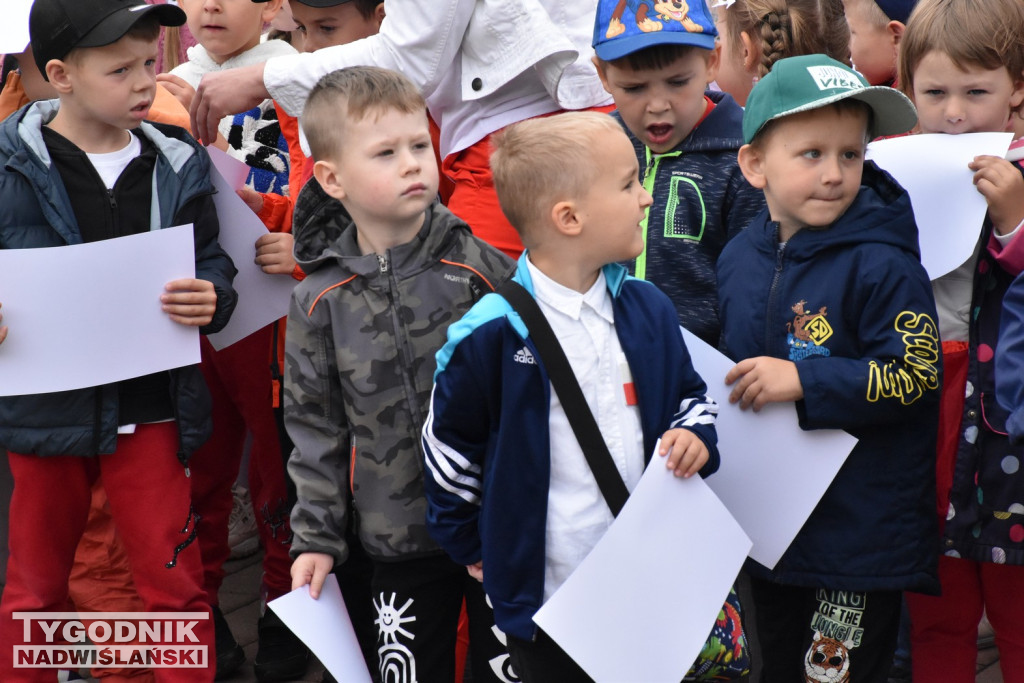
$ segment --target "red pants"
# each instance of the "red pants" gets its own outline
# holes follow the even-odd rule
[[[984,608],[993,627],[1004,683],[1021,683],[1024,679],[1024,604],[1024,567],[980,562],[942,556],[938,565],[943,596],[935,597],[912,593],[906,594],[911,620],[911,646],[913,678],[915,682],[974,683],[976,675],[978,625]]]
[[[215,351],[206,339],[202,339],[202,370],[212,397],[213,435],[194,455],[191,462],[194,508],[201,518],[197,528],[204,570],[204,586],[209,604],[218,605],[218,592],[225,574],[224,565],[229,556],[228,523],[232,505],[231,486],[238,476],[247,434],[251,435],[248,481],[264,556],[264,587],[270,600],[290,591],[290,510],[287,505],[284,460],[272,406],[272,380],[268,364],[274,326],[268,326],[220,351]]]
[[[475,236],[504,252],[513,259],[517,259],[524,249],[516,230],[508,221],[500,206],[495,190],[489,162],[491,150],[490,135],[468,148],[445,158],[442,165],[443,173],[455,183],[447,205],[452,212],[469,224]],[[608,113],[614,109],[613,105],[591,108],[597,112]]]
[[[84,529],[90,505],[92,483],[101,473],[107,492],[111,512],[131,563],[134,583],[146,611],[169,612],[209,612],[201,585],[202,567],[198,544],[187,542],[193,526],[190,511],[190,482],[177,458],[178,434],[174,422],[140,425],[135,434],[119,436],[117,452],[92,458],[68,456],[41,457],[8,453],[14,485],[10,506],[9,558],[7,580],[0,605],[0,679],[6,683],[16,681],[53,681],[54,670],[13,668],[13,645],[23,643],[23,621],[13,619],[13,611],[68,611],[68,580],[77,546]],[[212,681],[214,669],[154,669],[157,681]],[[212,620],[201,620],[193,631],[213,663],[215,655]],[[37,626],[30,631],[31,644],[45,643],[44,632]]]

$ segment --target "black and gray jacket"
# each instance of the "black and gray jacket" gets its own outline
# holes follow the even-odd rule
[[[631,275],[652,282],[668,295],[675,305],[682,325],[709,344],[718,345],[720,332],[715,271],[718,257],[728,241],[744,229],[765,206],[763,193],[749,184],[740,171],[736,153],[742,144],[742,110],[729,94],[707,91],[707,95],[716,106],[677,147],[663,154],[654,154],[624,126],[637,154],[642,182],[654,199],[644,226],[645,251],[628,265]]]
[[[447,331],[475,302],[510,275],[514,264],[502,253],[472,236],[469,227],[437,202],[428,209],[424,225],[413,240],[379,255],[360,253],[355,226],[339,202],[327,196],[314,180],[299,195],[294,218],[295,256],[307,276],[294,290],[287,324],[284,393],[285,425],[295,445],[287,468],[297,487],[298,501],[292,513],[292,554],[323,551],[342,563],[349,553],[344,539],[351,508],[360,541],[372,558],[393,561],[442,552],[426,531],[420,431],[427,417],[437,351],[445,343]]]
[[[57,114],[58,101],[43,101],[28,105],[0,123],[0,239],[1,249],[41,248],[80,244],[84,240],[67,190],[43,140],[42,127]],[[135,132],[156,149],[149,209],[149,229],[154,230],[189,223],[194,223],[196,277],[213,283],[219,299],[213,321],[199,330],[206,334],[218,331],[227,323],[237,298],[232,286],[236,268],[217,242],[219,226],[212,200],[214,190],[209,178],[210,161],[204,149],[179,127],[143,122]],[[0,398],[0,447],[15,452],[42,456],[61,455],[92,456],[116,451],[119,417],[118,387],[116,383],[77,390]],[[211,429],[209,395],[198,365],[169,370],[171,402],[180,433],[178,458],[183,462],[208,438]]]

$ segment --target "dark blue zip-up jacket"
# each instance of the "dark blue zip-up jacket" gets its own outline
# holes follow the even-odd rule
[[[57,113],[57,101],[30,103],[0,124],[0,243],[0,249],[22,249],[82,244],[82,237],[67,192],[43,142],[41,127]],[[237,300],[231,283],[236,269],[217,241],[218,223],[212,201],[213,187],[209,179],[210,161],[205,151],[181,128],[143,122],[137,132],[147,138],[157,149],[150,216],[151,230],[194,222],[197,278],[213,282],[218,300],[213,322],[199,331],[212,334],[225,326]],[[24,454],[92,456],[116,451],[118,419],[118,391],[116,383],[77,390],[0,398],[0,448]],[[180,433],[179,458],[185,463],[192,452],[208,438],[210,431],[209,392],[197,365],[170,370],[171,397]]]
[[[941,372],[940,350],[934,302],[928,277],[920,263],[917,232],[908,194],[887,174],[867,161],[859,195],[845,213],[828,229],[802,229],[782,246],[777,240],[778,227],[765,211],[723,251],[718,268],[724,349],[734,361],[765,355],[795,361],[805,397],[795,404],[802,429],[843,429],[860,439],[812,514],[773,571],[751,562],[753,574],[787,584],[859,591],[892,590],[936,591],[936,570],[939,545],[935,514],[935,454]]]
[[[715,270],[717,260],[726,243],[740,232],[765,206],[763,193],[750,185],[740,171],[736,153],[742,144],[742,110],[729,94],[709,91],[705,93],[716,106],[676,148],[663,154],[654,154],[624,126],[636,152],[644,186],[654,197],[644,228],[645,251],[629,265],[631,274],[654,283],[671,298],[684,327],[712,346],[718,346],[720,333]]]
[[[536,627],[531,619],[544,600],[545,534],[551,457],[549,435],[550,380],[521,318],[499,294],[488,294],[448,330],[448,341],[438,354],[431,408],[423,430],[428,530],[457,563],[468,565],[483,560],[485,590],[493,605],[496,624],[505,632],[522,639],[532,640]],[[709,460],[699,474],[707,477],[720,465],[713,418],[718,406],[706,396],[706,385],[692,366],[671,302],[652,285],[626,276],[624,267],[612,264],[603,269],[613,301],[614,326],[634,380],[640,414],[645,458],[649,458],[659,437],[671,427],[691,429],[708,447]],[[514,279],[532,293],[533,285],[522,255]]]

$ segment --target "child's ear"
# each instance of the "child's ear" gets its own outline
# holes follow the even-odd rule
[[[717,75],[721,61],[721,45],[717,42],[715,46],[706,57],[706,77],[707,83],[711,83],[717,79]]]
[[[379,2],[373,11],[373,19],[379,28],[383,21],[386,15],[386,12],[384,2]]]
[[[764,170],[764,162],[762,153],[755,147],[750,144],[745,144],[738,150],[738,164],[744,176],[751,185],[757,189],[764,189],[766,185]]]
[[[611,93],[604,67],[604,64],[596,55],[591,58],[592,63],[594,64],[601,83],[606,92]]]
[[[326,194],[340,201],[346,197],[346,193],[340,181],[340,178],[334,163],[324,160],[319,160],[314,163],[313,174],[316,179],[324,190]]]
[[[1011,109],[1016,110],[1021,107],[1022,103],[1024,103],[1024,73],[1022,73],[1018,79],[1014,81],[1014,89],[1011,94],[1010,99]]]
[[[69,94],[72,90],[72,85],[70,79],[69,71],[66,62],[56,59],[48,61],[45,67],[45,74],[50,83],[59,94]]]
[[[264,3],[261,16],[263,23],[266,24],[270,23],[283,6],[283,0],[269,0],[269,2]]]
[[[753,39],[747,30],[740,33],[740,49],[741,61],[744,69],[753,74],[756,72],[756,67],[760,52],[759,50],[755,51]]]
[[[895,47],[898,48],[906,28],[905,24],[901,22],[893,20],[888,23],[886,27],[887,34]]]
[[[583,221],[575,202],[571,200],[565,200],[555,203],[552,208],[550,215],[553,224],[559,233],[566,236],[575,236],[581,233],[583,226]]]

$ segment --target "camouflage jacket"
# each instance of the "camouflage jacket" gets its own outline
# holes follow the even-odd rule
[[[324,552],[341,562],[347,557],[346,530],[352,522],[365,549],[375,559],[394,560],[441,552],[426,530],[420,433],[428,410],[437,350],[445,344],[448,327],[485,294],[511,274],[513,264],[506,256],[472,236],[469,227],[437,202],[428,211],[424,226],[412,241],[389,250],[383,256],[359,253],[355,227],[339,202],[327,196],[314,181],[299,195],[294,222],[296,259],[308,276],[294,290],[287,324],[284,393],[285,425],[295,445],[287,468],[297,487],[298,502],[292,513],[293,553]]]

